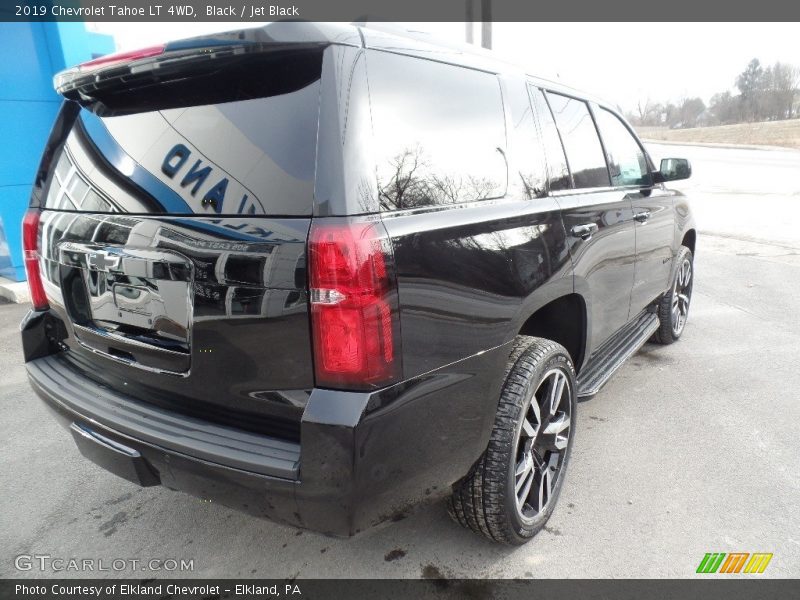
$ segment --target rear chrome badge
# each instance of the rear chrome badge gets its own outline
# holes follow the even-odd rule
[[[112,269],[116,269],[118,266],[121,258],[117,256],[111,256],[105,253],[95,252],[87,253],[87,263],[89,267],[97,270],[106,272]]]

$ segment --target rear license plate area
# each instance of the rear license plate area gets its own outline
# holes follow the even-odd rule
[[[176,373],[187,373],[190,367],[192,298],[192,265],[189,259],[173,252],[150,249],[136,249],[65,242],[59,249],[60,276],[65,305],[72,321],[76,339],[83,345],[116,360],[141,368]]]

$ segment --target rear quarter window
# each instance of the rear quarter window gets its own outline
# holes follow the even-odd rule
[[[505,118],[499,82],[493,74],[427,60],[374,51],[368,55],[367,64],[376,153],[376,162],[380,207],[385,211],[451,204],[500,197],[506,194],[507,179]]]
[[[530,92],[534,107],[536,111],[541,131],[542,139],[545,148],[548,170],[549,189],[554,191],[572,188],[572,182],[564,151],[555,122],[542,90],[531,87]]]

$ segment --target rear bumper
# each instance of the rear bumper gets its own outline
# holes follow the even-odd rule
[[[74,435],[81,453],[110,471],[142,485],[159,484],[275,521],[338,536],[349,536],[403,512],[411,504],[449,492],[450,485],[464,475],[485,448],[494,417],[499,380],[508,349],[500,347],[441,370],[374,393],[356,393],[314,389],[302,417],[300,444],[268,437],[174,413],[134,399],[89,380],[58,353],[30,360],[26,365],[32,388]]]
[[[300,446],[168,413],[103,388],[72,370],[66,362],[53,355],[26,363],[29,380],[35,392],[55,414],[61,424],[72,432],[82,453],[91,460],[118,475],[142,485],[158,484],[230,506],[255,515],[294,525],[302,526],[296,515],[295,495]],[[138,453],[142,460],[134,469],[143,469],[153,477],[138,472],[139,481],[134,480],[124,461],[115,461],[113,451],[102,449],[102,443],[95,446],[80,437],[97,437],[107,445],[111,442]],[[249,436],[261,438],[261,443],[253,445],[248,443]],[[291,451],[284,446],[296,446]]]

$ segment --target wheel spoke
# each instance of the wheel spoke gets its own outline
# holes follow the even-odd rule
[[[522,459],[518,463],[515,471],[515,475],[517,479],[516,487],[518,492],[522,482],[530,471],[533,469],[534,463],[530,453],[526,452]]]
[[[551,498],[556,473],[558,458],[556,454],[552,455],[548,464],[539,474],[538,504],[537,508],[540,512]]]
[[[523,485],[519,486],[523,489],[517,492],[517,503],[520,509],[521,510],[529,496],[532,485],[535,478],[535,473],[532,469],[527,476],[522,480]]]
[[[677,327],[677,332],[681,331],[685,323],[686,318],[684,313],[685,312],[681,311],[678,316]]]
[[[686,295],[682,294],[679,296],[680,300],[679,306],[681,315],[685,318],[688,313],[689,299]]]
[[[556,435],[562,432],[570,427],[570,423],[569,419],[566,415],[562,415],[559,419],[553,420],[549,423],[545,429],[544,434],[547,435]]]
[[[536,433],[536,428],[531,423],[528,418],[523,418],[522,431],[521,433],[523,437],[531,438],[535,437]]]
[[[568,416],[562,414],[559,418],[550,422],[547,426],[542,434],[542,443],[546,445],[549,449],[557,451],[563,450],[568,445],[568,435],[563,434],[570,428],[570,421]]]
[[[537,510],[541,511],[546,504],[549,497],[549,493],[551,488],[550,483],[550,476],[549,471],[545,471],[539,475],[538,500]]]
[[[531,425],[535,425],[534,430],[538,428],[538,427],[541,422],[541,413],[540,408],[535,397],[531,401],[529,408],[529,413],[533,413],[533,417]],[[531,421],[530,416],[532,415],[527,415],[526,420],[530,422]]]
[[[560,372],[558,371],[553,374],[553,381],[551,385],[551,391],[549,397],[549,407],[548,407],[550,416],[555,415],[562,398],[564,388],[566,381],[566,377]]]

